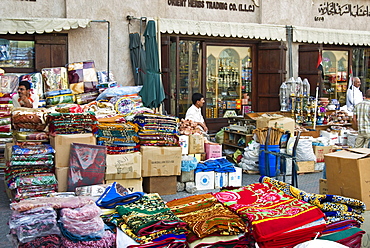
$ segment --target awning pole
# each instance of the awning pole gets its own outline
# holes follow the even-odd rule
[[[108,32],[107,30],[107,44],[108,42],[107,47],[107,76],[109,81],[110,79],[110,22],[106,20],[91,20],[91,22],[103,23],[107,23],[108,27],[107,25]]]
[[[292,63],[293,65],[292,58],[292,48],[293,32],[292,33],[293,27],[291,26],[286,26],[287,39],[288,45],[288,55],[289,73],[289,78],[293,77],[293,72]]]

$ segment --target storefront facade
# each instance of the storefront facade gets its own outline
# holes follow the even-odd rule
[[[34,42],[34,52],[29,59],[32,63],[23,68],[16,64],[4,68],[6,72],[29,72],[47,67],[62,66],[69,62],[94,60],[97,70],[111,70],[120,85],[134,85],[130,59],[129,42],[129,34],[135,32],[143,34],[147,20],[155,19],[157,26],[157,36],[161,55],[162,81],[166,92],[165,109],[169,114],[183,117],[187,108],[191,103],[191,93],[200,92],[207,98],[206,107],[203,114],[215,131],[226,122],[224,116],[235,113],[240,115],[250,111],[279,111],[279,88],[281,83],[291,77],[308,78],[311,85],[311,94],[314,95],[316,85],[320,85],[320,91],[322,95],[343,100],[343,93],[346,89],[351,67],[354,76],[359,76],[363,80],[362,91],[367,90],[369,81],[367,72],[368,66],[370,35],[369,12],[370,4],[363,0],[349,2],[343,1],[328,2],[315,0],[311,1],[236,0],[214,1],[192,0],[112,1],[108,4],[97,0],[56,0],[52,1],[40,0],[27,1],[15,0],[4,3],[1,11],[2,21],[20,18],[26,24],[39,18],[46,20],[58,19],[64,21],[74,21],[60,27],[54,23],[51,27],[35,30],[24,24],[26,30],[20,30],[20,25],[4,24],[0,38],[4,40]],[[320,51],[323,56],[325,78],[320,79],[317,68],[317,60]]]

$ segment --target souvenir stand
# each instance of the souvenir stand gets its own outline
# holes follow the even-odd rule
[[[142,86],[124,87],[98,81],[90,72],[78,71],[81,81],[69,82],[69,87],[62,86],[60,70],[49,69],[47,75],[57,81],[48,81],[49,90],[44,93],[46,108],[32,109],[23,112],[13,109],[12,122],[14,128],[26,133],[17,133],[14,143],[6,150],[9,158],[7,165],[9,174],[6,179],[12,212],[9,222],[10,232],[8,236],[14,247],[39,247],[47,245],[55,247],[203,247],[207,246],[280,247],[292,247],[318,237],[327,239],[336,226],[343,226],[336,233],[351,230],[357,246],[365,232],[359,228],[364,221],[362,214],[366,208],[362,201],[346,197],[310,194],[291,187],[298,186],[295,170],[295,147],[292,155],[270,151],[269,147],[275,144],[285,132],[275,128],[266,129],[266,140],[259,140],[265,147],[263,156],[278,155],[284,166],[287,157],[293,160],[292,186],[269,176],[262,176],[258,182],[242,186],[242,169],[222,157],[221,144],[206,141],[194,123],[171,116],[161,115],[143,106],[138,94]],[[181,187],[188,192],[190,196],[165,202],[160,195],[175,194]],[[89,62],[73,63],[65,68],[72,81],[78,65],[87,65],[80,68],[91,69],[93,64]],[[352,209],[354,212],[341,211],[334,217],[329,209]],[[266,158],[265,171],[270,174],[271,161]],[[334,240],[343,244],[355,241],[351,238]],[[201,189],[213,192],[194,194]],[[109,86],[102,90],[99,85]],[[283,174],[285,180],[285,171],[283,166]]]

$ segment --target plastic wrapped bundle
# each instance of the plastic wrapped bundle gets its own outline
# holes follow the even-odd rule
[[[41,71],[43,79],[44,86],[45,92],[54,91],[65,89],[69,89],[68,82],[67,69],[64,67],[57,67],[53,68],[43,68]]]
[[[96,84],[97,86],[98,82],[95,66],[94,61],[85,61],[83,62],[76,62],[67,64],[68,76],[70,87],[74,94],[78,94],[97,91]]]

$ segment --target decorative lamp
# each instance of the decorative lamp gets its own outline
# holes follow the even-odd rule
[[[286,83],[284,82],[283,82],[280,87],[280,93],[279,91],[280,99],[280,103],[281,107],[280,111],[285,112],[289,110],[287,110],[288,102],[288,87]]]
[[[300,97],[304,96],[303,95],[303,82],[301,78],[299,77],[297,77],[296,82],[296,95]]]
[[[292,77],[288,79],[286,83],[286,84],[288,88],[288,90],[289,96],[293,97],[296,96],[296,82],[293,77]]]
[[[303,81],[303,96],[308,97],[310,94],[310,84],[307,78],[306,77]]]

